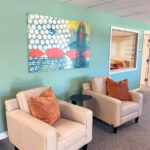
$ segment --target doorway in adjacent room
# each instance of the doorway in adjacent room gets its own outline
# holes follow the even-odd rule
[[[145,31],[144,33],[143,48],[142,62],[141,75],[140,87],[150,86],[150,31]]]

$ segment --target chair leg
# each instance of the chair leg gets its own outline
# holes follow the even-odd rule
[[[115,133],[116,135],[118,127],[114,127],[113,133]]]
[[[135,119],[135,123],[138,123],[139,117],[138,117],[136,118]]]
[[[20,150],[18,148],[14,146],[14,149],[16,150]]]
[[[88,144],[84,145],[82,149],[85,150],[87,150]]]

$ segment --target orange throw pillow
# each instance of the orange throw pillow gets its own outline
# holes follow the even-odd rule
[[[119,82],[116,82],[109,78],[106,79],[107,87],[107,95],[118,99],[124,101],[131,101],[131,97],[129,92],[128,83],[128,79],[123,80]]]
[[[58,120],[60,117],[60,112],[58,104],[56,98],[50,97],[31,97],[30,101],[29,102],[30,107],[32,115],[37,118],[51,125],[53,125],[57,119]]]
[[[40,97],[52,97],[56,98],[56,97],[51,87],[49,87],[45,92],[40,95]]]

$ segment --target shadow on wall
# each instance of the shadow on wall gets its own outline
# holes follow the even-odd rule
[[[42,80],[37,76],[32,77],[34,78],[28,79],[16,78],[12,83],[10,90],[9,90],[4,93],[2,93],[2,95],[0,103],[1,109],[2,125],[2,130],[7,130],[6,127],[5,107],[5,101],[10,99],[15,98],[17,93],[24,90],[35,88],[42,86],[44,86]],[[72,78],[69,83],[69,81],[66,83],[68,88],[69,89],[64,89],[65,91],[58,95],[57,96],[58,99],[68,101],[69,103],[69,97],[74,94],[81,94],[82,92],[82,83],[86,82],[90,79],[87,77],[80,77],[78,78]],[[79,105],[82,105],[82,103],[79,103]],[[58,86],[60,85],[56,85],[56,87]]]
[[[68,103],[70,100],[70,96],[76,94],[81,94],[82,92],[82,83],[87,82],[89,81],[89,77],[81,77],[77,78],[73,78],[69,81],[71,82],[66,83],[68,84],[68,88],[67,92],[65,92],[61,94],[58,95],[57,98],[63,100],[67,101]],[[83,104],[78,104],[81,105]]]
[[[5,101],[10,99],[15,98],[17,93],[24,90],[35,88],[42,86],[43,86],[41,79],[38,77],[36,76],[30,79],[28,79],[16,78],[12,83],[10,90],[4,93],[1,93],[2,95],[0,103],[1,107],[1,111],[2,121],[3,125],[2,126],[5,131],[6,129],[6,125],[5,110]]]

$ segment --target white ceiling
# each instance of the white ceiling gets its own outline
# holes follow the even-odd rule
[[[102,12],[109,13],[113,15],[115,15],[128,18],[134,20],[150,24],[150,0],[59,0],[59,1],[74,5],[95,10]]]

